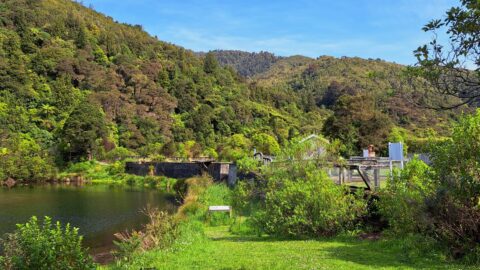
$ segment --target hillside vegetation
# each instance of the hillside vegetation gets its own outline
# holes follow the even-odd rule
[[[314,59],[298,56],[281,59],[269,53],[213,52],[199,56],[191,51],[159,40],[149,35],[138,25],[121,24],[78,3],[67,0],[5,0],[0,3],[0,179],[40,180],[54,177],[57,169],[71,162],[89,159],[119,159],[131,156],[145,156],[155,160],[162,160],[168,157],[184,158],[206,156],[226,160],[241,160],[250,156],[254,148],[268,154],[275,154],[293,139],[314,133],[323,133],[333,139],[340,138],[344,155],[352,154],[371,142],[383,150],[389,135],[410,136],[424,136],[447,129],[448,120],[455,118],[456,112],[440,113],[416,108],[408,97],[422,96],[421,89],[410,88],[402,76],[402,66],[379,61],[325,57]],[[247,81],[239,74],[255,76]],[[238,74],[231,66],[238,68]]]
[[[427,99],[427,103],[434,104],[441,102],[445,97],[427,95],[424,86],[421,82],[406,75],[405,66],[380,60],[353,58],[338,58],[323,56],[315,59],[299,56],[294,56],[277,61],[268,71],[256,75],[251,80],[251,84],[259,88],[288,92],[285,98],[296,99],[297,104],[305,111],[321,108],[328,109],[332,114],[327,120],[323,129],[324,135],[341,140],[345,145],[345,153],[351,154],[358,153],[358,149],[374,143],[381,150],[386,148],[386,139],[408,141],[417,146],[418,138],[427,137],[432,135],[441,136],[449,133],[450,121],[458,119],[462,112],[468,112],[472,110],[466,106],[450,111],[435,111],[419,105]]]
[[[223,66],[230,66],[234,68],[241,76],[247,77],[251,77],[257,74],[262,73],[268,70],[275,63],[282,58],[268,52],[261,52],[257,53],[253,52],[253,53],[235,50],[216,50],[212,51],[215,56],[218,62]]]

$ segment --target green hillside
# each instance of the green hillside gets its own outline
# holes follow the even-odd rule
[[[324,133],[332,138],[339,138],[345,143],[344,154],[351,154],[370,142],[382,147],[395,126],[405,127],[406,132],[421,136],[433,129],[441,133],[447,128],[449,119],[454,118],[457,112],[441,113],[415,108],[409,99],[412,92],[421,97],[421,91],[409,88],[402,77],[402,66],[379,61],[325,57],[314,59],[298,56],[280,59],[268,53],[252,54],[235,52],[231,65],[240,60],[255,78],[246,81],[231,68],[219,64],[213,52],[199,56],[191,51],[159,40],[149,35],[138,25],[121,24],[78,3],[67,0],[4,0],[0,5],[0,180],[10,177],[27,180],[51,178],[56,170],[69,162],[90,159],[102,160],[120,156],[144,156],[160,160],[166,157],[183,158],[205,156],[226,160],[238,160],[250,155],[253,148],[273,155],[291,139],[313,133]],[[363,128],[361,123],[374,123]]]
[[[456,110],[442,111],[427,109],[424,104],[435,104],[441,102],[445,97],[427,95],[423,83],[406,75],[406,67],[398,64],[378,60],[355,58],[337,58],[324,56],[314,59],[298,56],[294,56],[277,61],[268,71],[256,75],[250,82],[258,87],[273,89],[279,89],[292,93],[298,101],[299,105],[306,111],[318,108],[326,108],[334,114],[328,118],[323,130],[324,134],[331,138],[341,139],[347,146],[348,154],[358,153],[358,148],[370,144],[374,144],[385,150],[385,138],[410,140],[418,141],[418,137],[425,137],[435,134],[439,137],[448,133],[451,120],[455,120],[464,112],[470,112],[471,108],[465,106]]]
[[[235,50],[216,50],[212,52],[216,58],[219,63],[224,66],[230,66],[234,68],[239,74],[245,77],[251,77],[255,75],[266,71],[270,69],[270,67],[282,58],[268,52],[261,52],[257,53],[253,52],[253,53]]]

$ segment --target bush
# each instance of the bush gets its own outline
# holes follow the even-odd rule
[[[135,153],[123,147],[117,147],[112,150],[106,153],[105,158],[110,161],[122,161],[130,157],[135,156]]]
[[[127,233],[120,233],[114,234],[119,241],[113,241],[117,247],[117,251],[113,254],[117,257],[127,261],[131,260],[136,253],[156,248],[161,249],[166,249],[172,246],[178,236],[178,227],[179,223],[175,216],[170,215],[166,212],[159,211],[158,209],[147,209],[143,212],[148,216],[149,220],[143,231],[134,231]]]
[[[392,232],[399,234],[417,233],[426,232],[429,222],[426,213],[425,199],[432,195],[434,187],[431,178],[432,176],[428,166],[417,158],[415,158],[407,164],[404,169],[400,171],[396,170],[391,178],[387,180],[387,188],[380,193],[381,200],[378,201],[380,214],[387,219]]]
[[[36,217],[32,217],[26,224],[19,224],[17,230],[12,234],[7,235],[6,239],[2,241],[5,256],[2,266],[6,269],[36,269],[40,270],[59,269],[94,269],[95,266],[91,258],[81,244],[82,240],[82,236],[78,236],[78,228],[71,228],[68,223],[63,230],[60,223],[52,224],[50,217],[45,217],[42,225],[39,225]]]
[[[463,117],[454,127],[451,140],[439,144],[431,153],[433,165],[436,175],[435,179],[437,188],[433,196],[426,201],[427,210],[434,223],[434,234],[436,238],[449,247],[453,257],[462,257],[467,254],[477,254],[480,246],[480,178],[480,109],[475,115]]]
[[[405,170],[391,180],[381,199],[381,210],[396,233],[420,233],[435,239],[449,250],[450,256],[454,258],[466,257],[467,261],[480,261],[479,251],[480,243],[480,150],[480,109],[475,115],[464,117],[454,127],[451,139],[438,142],[432,147],[431,154],[432,165],[430,169],[418,160],[414,160],[408,164]]]
[[[31,181],[43,181],[55,179],[57,173],[52,156],[47,151],[42,149],[40,144],[35,141],[29,134],[11,134],[11,137],[7,137],[6,139],[0,139],[0,181],[6,180],[8,178],[12,178],[16,180]]]
[[[238,214],[247,215],[251,212],[251,207],[254,200],[253,192],[254,188],[254,184],[246,181],[238,181],[232,193],[232,205]]]
[[[264,212],[258,216],[259,223],[268,233],[283,236],[330,236],[352,228],[357,218],[364,214],[366,207],[366,203],[363,199],[357,200],[354,195],[348,193],[345,187],[336,185],[324,172],[318,169],[313,163],[307,164],[287,164],[284,168],[277,168],[267,177],[268,181]]]
[[[206,214],[207,208],[209,206],[206,206],[200,202],[200,198],[203,194],[213,183],[212,178],[204,176],[202,177],[195,177],[187,179],[183,181],[177,181],[174,186],[174,188],[177,193],[183,200],[183,204],[179,208],[177,214],[178,215],[183,218],[198,219],[204,219]]]
[[[94,170],[94,168],[96,165],[96,161],[87,161],[83,162],[80,162],[71,164],[65,171],[67,173],[85,173]]]

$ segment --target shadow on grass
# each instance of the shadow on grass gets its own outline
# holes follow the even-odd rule
[[[441,256],[433,251],[429,254],[419,254],[403,245],[400,240],[361,240],[350,236],[314,239],[302,238],[281,238],[269,236],[258,237],[260,236],[238,235],[233,236],[229,235],[210,238],[214,241],[245,242],[296,242],[307,241],[313,243],[317,242],[319,246],[310,246],[312,252],[320,252],[327,255],[328,258],[334,259],[374,268],[401,268],[424,269],[467,269],[468,267],[462,265],[447,263],[442,261]],[[287,249],[296,248],[286,244],[283,246]],[[301,251],[290,250],[293,252],[305,252],[305,248]]]
[[[410,267],[414,269],[452,269],[452,265],[441,262],[439,257],[432,256],[428,255],[424,256],[420,254],[414,254],[405,248],[399,247],[395,241],[383,240],[374,241],[370,240],[358,240],[354,241],[343,241],[341,246],[330,247],[326,249],[330,257],[340,260],[371,267],[379,268],[388,267],[401,268]]]
[[[320,240],[321,242],[321,239],[314,239],[306,237],[287,237],[269,236],[265,236],[267,235],[262,236],[246,234],[239,234],[241,235],[233,234],[234,235],[228,234],[227,236],[223,235],[215,236],[210,236],[210,239],[214,241],[220,241],[243,242],[273,242],[296,241],[313,241]],[[324,239],[325,240],[329,238]]]

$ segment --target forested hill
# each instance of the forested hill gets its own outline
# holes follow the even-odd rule
[[[324,133],[332,138],[340,137],[353,152],[369,141],[385,143],[394,126],[401,126],[416,134],[410,123],[422,123],[422,130],[431,127],[438,129],[437,125],[428,121],[419,122],[409,118],[411,111],[398,112],[397,105],[403,103],[408,110],[413,106],[403,99],[402,77],[398,77],[399,67],[391,64],[360,60],[350,63],[332,58],[316,60],[299,57],[279,59],[267,53],[261,53],[262,61],[245,62],[247,75],[261,73],[251,82],[247,82],[230,67],[219,66],[214,53],[198,56],[189,50],[158,40],[144,32],[141,26],[121,24],[78,3],[67,0],[2,0],[0,7],[0,180],[9,177],[27,180],[49,178],[65,163],[89,158],[104,159],[141,155],[160,160],[167,157],[209,156],[226,160],[240,160],[250,155],[254,147],[260,151],[274,154],[291,139],[314,133]],[[339,132],[324,128],[324,121],[330,121],[328,128],[340,123],[346,123]],[[345,109],[343,122],[334,120],[340,107]],[[416,111],[419,119],[428,119],[430,115],[423,111]],[[384,94],[359,96],[358,95],[371,92]],[[361,123],[376,123],[365,129]],[[356,108],[373,108],[364,112]]]
[[[225,66],[230,66],[234,68],[241,76],[247,77],[251,77],[258,74],[266,71],[275,63],[282,58],[268,52],[247,52],[235,50],[215,50],[211,52],[215,55],[215,56],[220,65]]]
[[[298,101],[305,110],[320,107],[329,109],[333,114],[327,120],[322,131],[327,137],[340,139],[346,147],[346,153],[353,154],[358,152],[358,147],[373,143],[381,148],[386,149],[386,140],[381,139],[410,141],[416,148],[419,137],[433,136],[438,137],[448,134],[451,120],[457,119],[464,112],[471,112],[472,108],[465,107],[447,111],[438,111],[425,108],[440,103],[445,97],[430,94],[423,82],[409,77],[406,73],[406,67],[398,64],[388,62],[378,59],[366,59],[345,57],[339,58],[324,56],[314,59],[298,56],[294,56],[279,60],[268,70],[253,77],[250,82],[260,88],[273,89],[282,89],[296,94]]]

